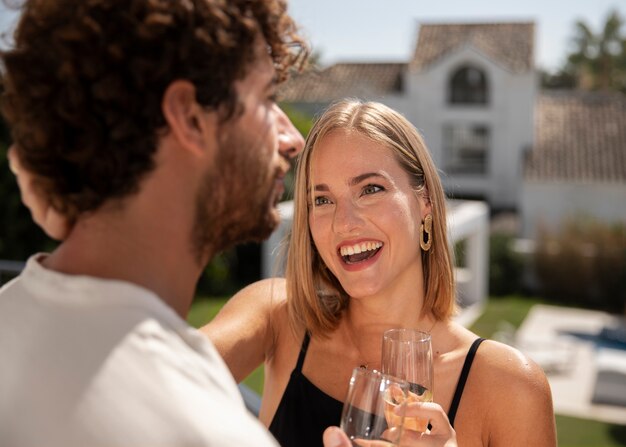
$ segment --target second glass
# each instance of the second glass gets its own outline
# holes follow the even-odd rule
[[[384,332],[383,337],[382,360],[382,372],[406,380],[409,384],[408,402],[433,402],[433,364],[431,338],[430,333],[409,329],[391,329]],[[423,432],[427,430],[428,420],[406,417],[404,423],[404,429]]]
[[[353,446],[365,447],[396,446],[400,443],[408,390],[407,382],[391,376],[385,375],[375,370],[368,370],[361,368],[355,368],[350,381],[348,394],[343,409],[341,421],[341,427],[351,440]]]

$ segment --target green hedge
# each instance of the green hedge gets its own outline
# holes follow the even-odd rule
[[[534,261],[535,272],[540,288],[540,293],[556,302],[575,306],[598,309],[613,313],[621,313],[625,312],[626,294],[626,225],[622,223],[609,224],[585,217],[567,220],[556,230],[550,230],[544,227],[539,228]]]

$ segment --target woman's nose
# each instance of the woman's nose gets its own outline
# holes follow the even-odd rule
[[[335,206],[335,210],[333,222],[333,230],[339,234],[348,234],[352,233],[361,226],[362,220],[360,213],[356,206],[350,201],[346,201],[342,203],[338,202]]]

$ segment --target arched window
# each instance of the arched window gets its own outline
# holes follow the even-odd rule
[[[488,100],[488,92],[486,75],[483,71],[477,68],[469,66],[464,66],[455,71],[450,80],[448,96],[449,103],[454,104],[487,104]]]

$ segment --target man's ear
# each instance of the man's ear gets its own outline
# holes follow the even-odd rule
[[[196,153],[204,152],[206,145],[206,138],[216,130],[207,128],[217,119],[208,119],[207,115],[211,112],[206,112],[196,101],[195,88],[191,82],[184,80],[178,80],[171,83],[167,88],[163,96],[162,105],[163,114],[170,130],[183,148],[190,150]]]

